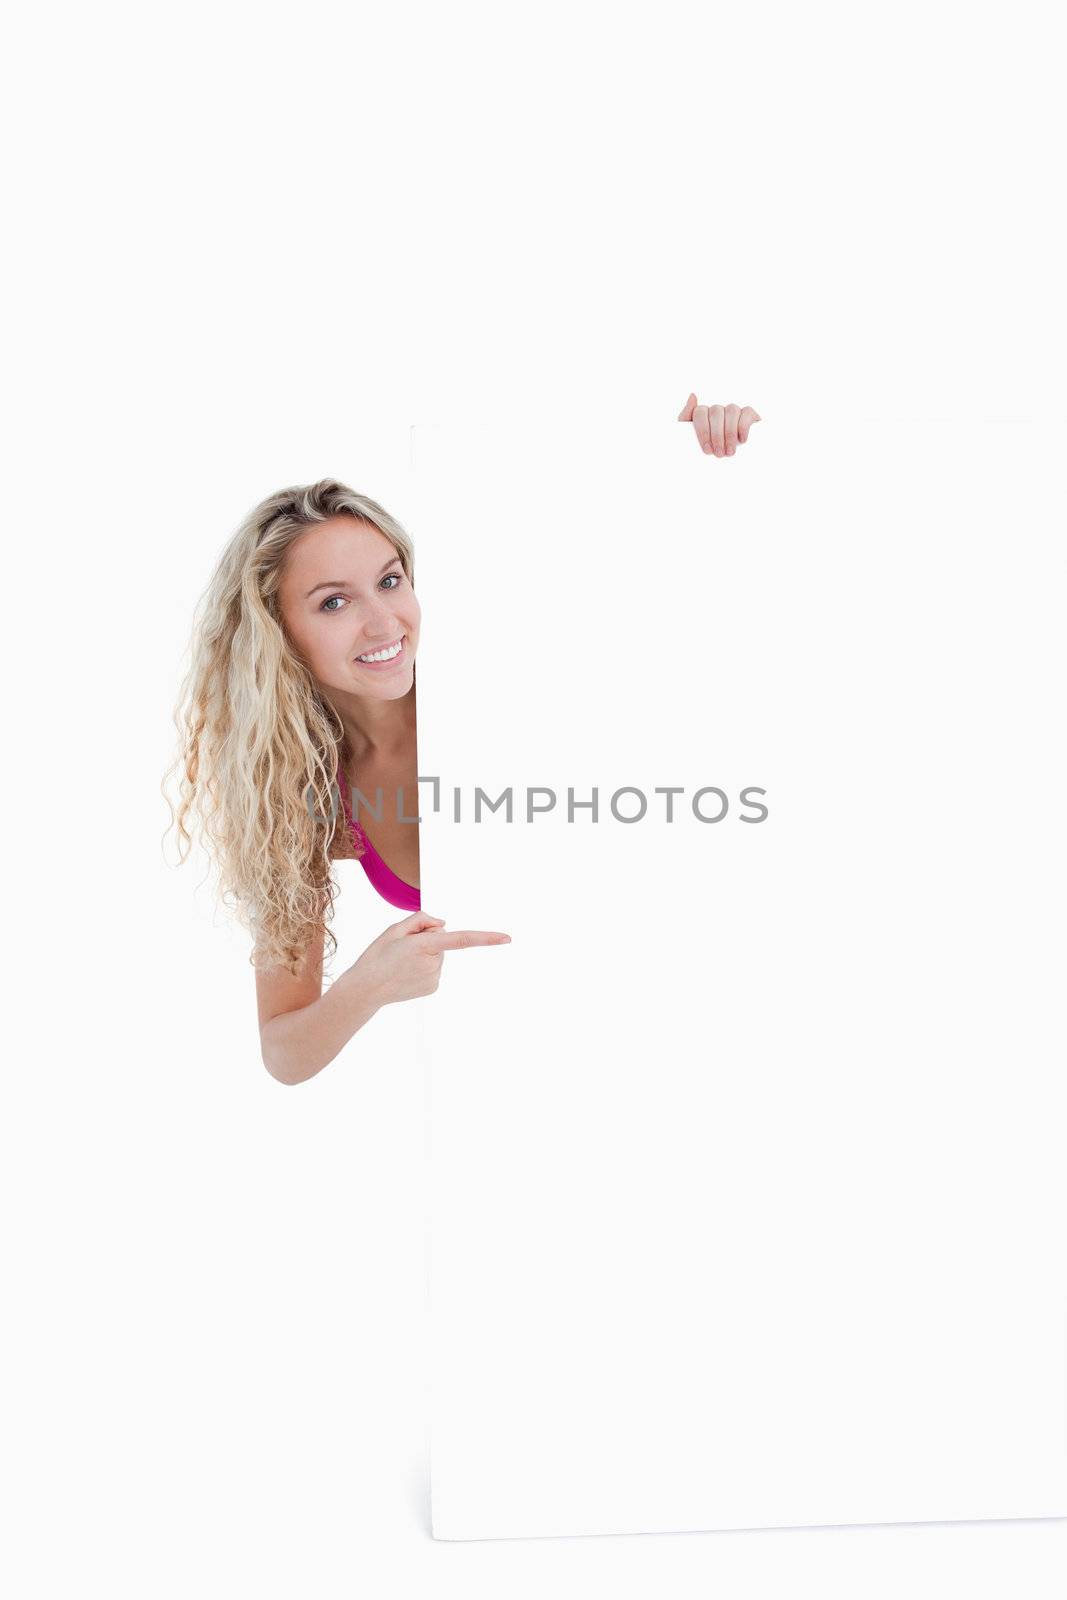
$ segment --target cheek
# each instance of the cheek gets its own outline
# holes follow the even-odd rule
[[[284,630],[289,646],[298,657],[305,662],[310,662],[316,652],[316,643],[313,630],[303,624],[303,619],[296,621],[290,621],[285,624]]]
[[[309,662],[314,670],[325,669],[336,659],[339,645],[343,647],[342,634],[329,626],[330,618],[325,614],[322,619],[304,623],[302,631],[302,647]]]

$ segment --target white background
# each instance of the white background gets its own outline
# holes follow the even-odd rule
[[[1047,426],[953,421],[898,457],[875,424],[842,422],[823,454],[760,424],[735,462],[701,456],[677,423],[575,430],[415,429],[416,488],[430,618],[420,638],[420,771],[442,775],[441,808],[423,819],[424,880],[461,925],[504,929],[514,940],[484,972],[455,973],[426,1032],[432,1079],[432,1502],[434,1535],[453,1539],[1067,1514],[1067,1316],[1063,973],[1067,764],[1055,728],[1064,673],[1062,497]],[[476,788],[515,805],[474,820]],[[667,823],[663,785],[680,789]]]
[[[1061,1593],[1067,1566],[1064,1522],[835,1530],[449,1545],[428,1536],[423,1079],[401,1020],[382,1016],[314,1083],[286,1091],[260,1066],[246,945],[160,857],[167,814],[157,787],[173,751],[169,720],[190,613],[221,544],[252,503],[279,486],[335,472],[406,514],[401,478],[409,424],[446,419],[674,416],[686,395],[754,403],[771,426],[826,450],[838,416],[880,418],[905,452],[942,419],[1064,418],[1056,151],[1063,134],[1048,8],[945,5],[673,6],[652,14],[590,4],[522,11],[470,4],[439,8],[189,6],[179,11],[59,5],[20,16],[5,29],[7,573],[9,985],[2,1166],[5,1195],[5,1560],[20,1595],[440,1593],[584,1594],[595,1580],[622,1594],[841,1595]],[[350,871],[340,959],[353,960],[382,917]]]

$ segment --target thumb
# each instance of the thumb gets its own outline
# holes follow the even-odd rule
[[[684,421],[692,421],[694,410],[697,403],[697,396],[691,392],[679,415],[677,420]]]
[[[444,926],[444,919],[435,917],[428,913],[420,910],[414,913],[389,927],[386,932],[395,937],[401,937],[429,929]]]

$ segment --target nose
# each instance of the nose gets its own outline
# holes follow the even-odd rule
[[[372,613],[368,615],[365,625],[365,635],[372,643],[383,644],[392,642],[403,630],[396,620],[391,610],[386,606],[378,605]]]

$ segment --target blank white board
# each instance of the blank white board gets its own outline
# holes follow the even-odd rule
[[[424,614],[418,684],[424,906],[457,927],[507,930],[512,945],[450,954],[424,1030],[431,1087],[431,1487],[435,1538],[466,1539],[1067,1515],[1067,1214],[1063,1155],[1064,1008],[1063,505],[1056,441],[1032,424],[835,423],[830,435],[798,417],[761,422],[735,458],[703,456],[689,426],[414,429],[416,577]],[[476,788],[515,807],[472,815]]]

